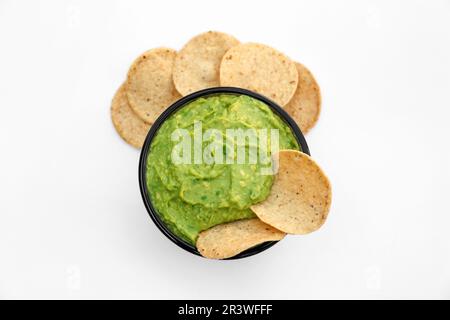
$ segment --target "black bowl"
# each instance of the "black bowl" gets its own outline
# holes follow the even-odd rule
[[[275,113],[289,125],[299,144],[302,151],[310,156],[309,148],[301,131],[293,119],[278,105],[264,96],[248,90],[240,88],[228,87],[216,87],[206,89],[193,93],[178,100],[165,110],[158,118],[151,127],[143,146],[140,157],[139,168],[139,181],[141,193],[145,206],[152,220],[164,235],[181,248],[196,255],[200,255],[196,247],[181,239],[171,232],[160,218],[152,204],[147,188],[146,181],[146,163],[151,143],[161,124],[171,115],[176,111],[197,98],[219,94],[229,94],[246,95],[261,101],[268,105]],[[268,249],[279,241],[268,241],[247,250],[229,259],[238,259],[254,255]]]

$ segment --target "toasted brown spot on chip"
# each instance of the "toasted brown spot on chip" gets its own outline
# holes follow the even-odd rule
[[[294,95],[290,101],[285,107],[285,109],[298,124],[303,133],[307,133],[316,123],[319,117],[321,108],[321,98],[320,89],[315,79],[310,71],[306,67],[299,63],[295,63],[298,71],[299,77],[298,86]]]
[[[264,223],[257,218],[251,218],[218,225],[211,228],[200,233],[196,243],[197,248],[201,255],[208,258],[217,259],[224,259],[232,257],[250,248],[262,243],[269,241],[277,241],[282,239],[286,234]]]
[[[127,83],[127,95],[130,106],[140,118],[149,123],[153,123],[162,112],[175,101],[181,97],[175,88],[172,79],[172,72],[176,51],[165,48],[156,48],[148,51],[136,59],[128,72]]]
[[[222,61],[220,68],[220,84],[223,86],[229,86],[240,87],[255,91],[261,94],[274,99],[274,101],[283,106],[286,105],[294,94],[297,87],[298,79],[298,73],[294,62],[280,52],[268,46],[255,43],[249,43],[236,46],[230,49]],[[234,59],[228,59],[231,55]]]
[[[252,211],[264,222],[284,232],[292,234],[306,234],[314,231],[321,227],[327,218],[331,203],[331,186],[328,179],[320,167],[307,155],[301,152],[293,150],[281,150],[278,154],[278,171],[268,198],[260,203],[251,206]]]
[[[195,91],[211,87],[215,87],[220,85],[219,76],[219,70],[221,61],[225,54],[230,48],[239,44],[238,40],[227,34],[213,31],[200,34],[193,38],[180,50],[175,59],[173,75],[173,80],[176,88],[182,95],[186,95]],[[230,55],[227,59],[231,59]]]
[[[115,128],[121,137],[128,143],[137,148],[141,148],[144,142],[151,125],[145,122],[139,117],[134,112],[129,105],[124,84],[117,91],[112,101],[111,108],[111,117]]]

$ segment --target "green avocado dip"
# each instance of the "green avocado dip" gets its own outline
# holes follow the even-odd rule
[[[289,126],[264,103],[245,95],[220,94],[194,100],[181,108],[164,121],[152,141],[147,159],[146,184],[151,201],[161,219],[175,235],[194,245],[200,232],[216,225],[241,219],[255,217],[249,206],[265,199],[269,195],[273,180],[273,175],[261,173],[263,168],[271,168],[270,157],[272,144],[269,138],[265,144],[255,143],[250,138],[244,140],[244,144],[228,134],[231,129],[264,129],[278,132],[278,149],[292,149],[299,150],[299,145]],[[223,147],[202,152],[212,156],[221,155],[224,162],[197,160],[194,149],[198,132],[204,135],[200,143],[201,150],[208,150],[207,146],[218,139],[217,135],[204,136],[207,129],[213,129],[222,134]],[[186,152],[187,159],[191,159],[191,163],[174,163],[172,154],[179,143],[172,134],[178,129],[183,129],[187,137],[192,139],[190,155]],[[237,150],[242,147],[247,158],[263,150],[268,156],[265,161],[258,157],[257,161],[237,161]],[[198,130],[201,122],[201,131]]]

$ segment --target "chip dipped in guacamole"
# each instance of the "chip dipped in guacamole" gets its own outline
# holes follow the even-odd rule
[[[150,198],[155,209],[162,220],[175,235],[194,245],[200,232],[220,224],[242,219],[255,217],[254,213],[250,210],[250,206],[267,198],[270,192],[274,177],[267,172],[271,167],[271,153],[275,146],[279,149],[300,149],[297,141],[289,126],[264,103],[247,95],[221,94],[196,99],[181,108],[164,121],[152,141],[147,160],[146,183]]]

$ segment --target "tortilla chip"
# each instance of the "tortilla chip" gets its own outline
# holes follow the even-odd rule
[[[126,91],[130,106],[136,113],[139,117],[148,123],[153,123],[163,111],[175,101],[181,97],[175,88],[172,79],[172,72],[176,51],[166,48],[157,48],[146,52],[136,59],[130,68],[128,74]]]
[[[327,218],[331,203],[331,186],[329,181],[319,166],[307,155],[301,152],[293,150],[283,150],[278,153],[279,157],[278,164],[279,164],[278,171],[268,198],[262,202],[251,206],[251,210],[264,222],[284,232],[292,234],[307,234],[320,228]]]
[[[111,117],[115,128],[121,137],[128,143],[137,148],[141,148],[144,142],[151,125],[146,123],[134,113],[129,105],[124,84],[123,83],[117,91],[112,101],[111,108]]]
[[[198,249],[202,256],[213,259],[224,259],[232,257],[250,248],[267,241],[277,241],[282,239],[286,234],[264,223],[256,218],[249,219],[240,220],[224,224],[220,224],[200,233],[196,244]]]
[[[319,117],[321,106],[321,98],[320,89],[316,81],[310,71],[306,67],[299,63],[295,63],[299,74],[299,81],[297,89],[294,95],[284,109],[286,110],[297,123],[304,134],[308,132],[316,123]]]
[[[220,70],[220,82],[222,86],[231,86],[244,88],[254,91],[263,95],[283,106],[287,104],[295,93],[298,83],[298,73],[294,62],[280,52],[270,47],[261,44],[251,43],[236,46],[230,49],[225,55],[222,60]]]
[[[231,36],[220,32],[211,31],[200,34],[193,38],[180,50],[175,59],[173,74],[173,80],[176,88],[183,96],[199,90],[212,87],[216,87],[220,85],[219,76],[219,70],[221,61],[224,55],[230,48],[239,44],[238,40]]]

